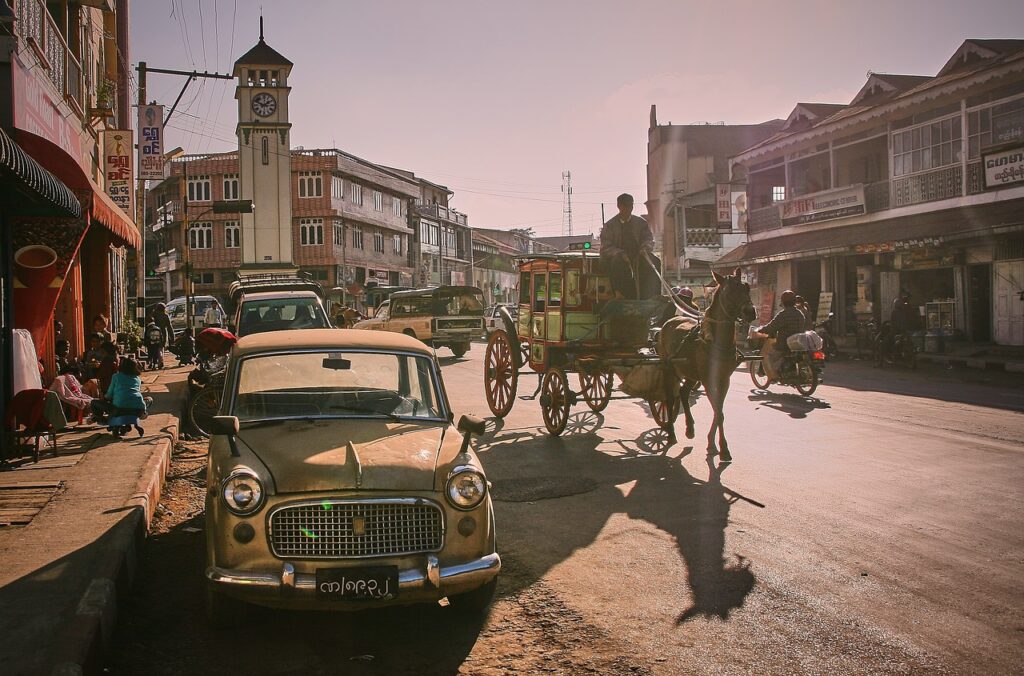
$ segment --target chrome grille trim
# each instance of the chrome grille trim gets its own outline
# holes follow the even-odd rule
[[[352,559],[382,557],[438,552],[443,548],[445,529],[444,511],[436,502],[422,498],[384,498],[380,499],[323,499],[284,504],[274,508],[268,515],[268,541],[274,556],[285,559]],[[356,516],[364,519],[365,535],[354,535],[353,520]]]

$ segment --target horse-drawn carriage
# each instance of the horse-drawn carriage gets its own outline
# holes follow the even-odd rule
[[[613,298],[609,277],[598,256],[584,252],[533,255],[519,259],[519,308],[516,320],[506,313],[503,329],[494,330],[489,337],[484,364],[485,397],[493,415],[503,418],[510,412],[517,396],[519,377],[534,372],[540,375],[534,397],[538,398],[547,432],[556,436],[564,432],[572,406],[582,399],[595,413],[604,410],[612,396],[614,375],[620,379],[619,389],[627,396],[645,399],[657,424],[672,434],[681,403],[687,418],[687,437],[693,437],[693,422],[689,410],[688,393],[699,382],[714,376],[715,384],[704,384],[717,414],[708,443],[712,446],[728,378],[736,366],[735,321],[741,314],[753,313],[748,286],[736,276],[715,276],[728,293],[717,295],[700,329],[693,319],[676,316],[676,305],[668,296],[651,300],[625,300]],[[649,338],[651,327],[665,326],[656,345]],[[571,388],[569,374],[578,374],[579,390]]]

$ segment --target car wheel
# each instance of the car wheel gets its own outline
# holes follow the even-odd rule
[[[449,600],[454,607],[461,612],[469,614],[481,614],[488,608],[492,601],[496,591],[497,583],[497,577],[479,588],[469,592],[451,597]]]
[[[404,334],[413,338],[417,338],[415,332],[411,329],[407,329],[403,331],[403,335]]]
[[[206,598],[206,614],[209,625],[215,628],[237,627],[240,623],[244,623],[249,607],[243,602],[215,591],[208,583],[205,590]]]

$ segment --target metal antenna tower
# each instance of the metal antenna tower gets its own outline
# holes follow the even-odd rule
[[[563,180],[562,187],[562,191],[564,195],[563,210],[563,236],[570,236],[573,234],[572,213],[572,197],[571,172],[567,170],[561,174]]]

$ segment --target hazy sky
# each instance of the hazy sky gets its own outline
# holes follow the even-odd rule
[[[560,234],[562,220],[561,172],[571,170],[574,190],[574,232],[598,232],[602,200],[610,216],[616,194],[629,190],[643,203],[649,105],[658,105],[659,121],[749,123],[787,116],[796,101],[847,103],[864,83],[867,71],[933,75],[966,37],[1024,38],[1024,3],[1017,0],[927,1],[863,0],[856,2],[634,0],[626,3],[601,0],[428,1],[238,0],[133,1],[131,62],[146,61],[152,67],[229,72],[233,61],[257,42],[259,7],[264,7],[266,42],[295,63],[291,81],[292,144],[309,148],[334,146],[378,163],[405,168],[455,190],[452,206],[468,214],[471,224],[482,227],[532,227],[540,234]],[[168,148],[180,145],[191,153],[232,150],[237,112],[232,81],[201,80],[189,87],[167,131]],[[171,106],[184,78],[150,74],[147,98]]]

